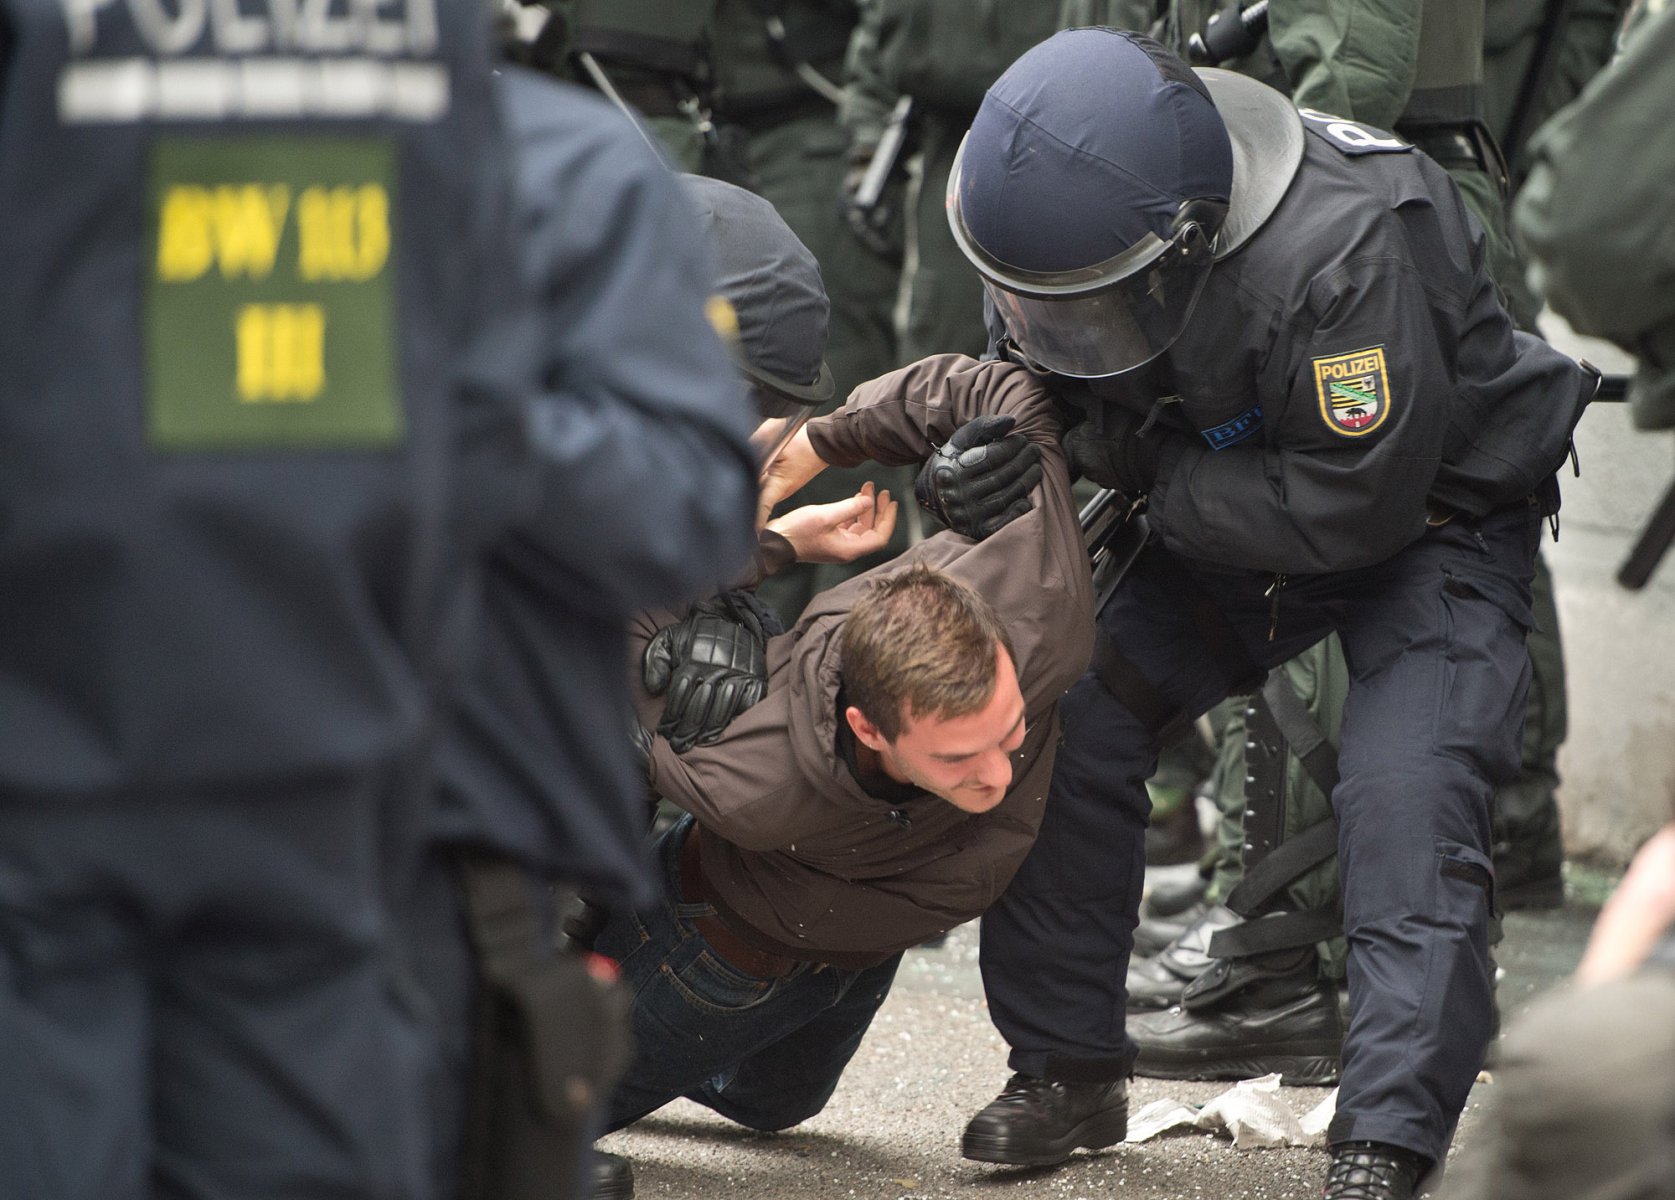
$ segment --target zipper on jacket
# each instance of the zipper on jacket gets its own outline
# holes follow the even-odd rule
[[[1270,598],[1270,627],[1267,640],[1272,643],[1277,637],[1277,627],[1280,611],[1281,594],[1287,582],[1287,576],[1282,573],[1276,573],[1264,594]]]
[[[898,808],[892,808],[888,813],[888,819],[905,830],[910,828],[912,823],[911,819],[907,813],[903,810]]]

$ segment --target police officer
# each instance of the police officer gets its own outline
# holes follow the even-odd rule
[[[1237,993],[1198,988],[1181,1008],[1142,1015],[1128,1026],[1139,1048],[1136,1071],[1172,1077],[1241,1078],[1275,1069],[1293,1082],[1335,1080],[1343,1029],[1331,989],[1314,986],[1316,977],[1342,985],[1343,939],[1328,936],[1336,925],[1337,875],[1328,822],[1338,722],[1348,681],[1337,640],[1331,637],[1290,663],[1229,717],[1214,794],[1222,818],[1216,867],[1193,928],[1180,921],[1142,923],[1135,944],[1157,946],[1156,929],[1180,931],[1173,945],[1130,966],[1130,1009],[1170,1009],[1204,970],[1229,968],[1208,955],[1208,939],[1240,917],[1265,916],[1259,940],[1250,930],[1217,935],[1218,953],[1252,959],[1259,948],[1263,968]],[[1231,54],[1243,70],[1282,80],[1301,105],[1381,128],[1389,125],[1445,168],[1485,231],[1489,272],[1520,327],[1533,331],[1538,304],[1522,281],[1524,272],[1507,230],[1504,168],[1480,114],[1487,99],[1483,85],[1484,5],[1431,0],[1410,11],[1358,4],[1355,0],[1284,0],[1243,16],[1242,37],[1229,36],[1224,9],[1210,12],[1207,26],[1193,27],[1205,6],[1184,2],[1173,6],[1170,34],[1201,57]],[[1533,603],[1537,622],[1527,642],[1534,673],[1519,774],[1497,788],[1494,807],[1496,896],[1500,909],[1559,904],[1563,897],[1555,757],[1565,733],[1564,671],[1550,577],[1538,556]],[[1265,859],[1262,879],[1235,891],[1244,870]]]
[[[729,355],[706,313],[730,336],[737,331],[732,308],[716,291],[716,266],[686,193],[625,116],[602,98],[519,67],[506,67],[498,78],[498,95],[516,146],[514,206],[523,283],[538,300],[532,331],[541,354],[533,421],[546,474],[538,513],[495,542],[488,558],[480,645],[441,753],[442,794],[412,922],[425,983],[439,1010],[448,1062],[434,1155],[440,1195],[502,1199],[579,1194],[631,1196],[633,1179],[624,1159],[583,1154],[594,1134],[593,1119],[625,1057],[623,1013],[588,975],[588,962],[560,927],[570,907],[553,901],[582,889],[597,903],[627,906],[652,894],[643,852],[644,812],[624,670],[627,618],[641,607],[707,592],[744,562],[753,543],[756,457],[747,440],[756,423]],[[570,1100],[537,1105],[531,1092]]]
[[[1594,379],[1565,356],[1513,328],[1483,267],[1481,236],[1443,171],[1406,142],[1352,121],[1298,113],[1279,93],[1233,73],[1193,71],[1150,39],[1095,28],[1060,34],[1025,55],[988,91],[949,185],[949,219],[993,306],[994,347],[1044,375],[1088,415],[1066,437],[1075,463],[1095,481],[1146,497],[1156,539],[1101,612],[1095,666],[1066,697],[1066,735],[1040,840],[1006,895],[983,922],[983,971],[992,1014],[1011,1047],[1012,1081],[966,1128],[964,1153],[983,1162],[1060,1162],[1127,1099],[1122,976],[1140,889],[1144,788],[1160,735],[1336,629],[1352,671],[1337,790],[1351,1021],[1325,1196],[1404,1197],[1443,1152],[1487,1043],[1491,1015],[1489,805],[1493,785],[1514,771],[1528,672],[1529,584],[1541,514],[1555,507],[1553,477]]]
[[[505,155],[491,93],[486,21],[474,2],[394,3],[364,22],[312,7],[4,2],[0,81],[0,314],[0,1039],[0,1194],[71,1199],[146,1195],[426,1197],[420,1034],[392,982],[385,891],[418,827],[439,660],[451,650],[462,533],[523,506],[521,380],[466,371],[466,350],[510,270],[498,239]]]

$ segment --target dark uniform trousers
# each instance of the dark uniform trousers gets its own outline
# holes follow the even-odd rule
[[[1530,585],[1540,522],[1534,507],[1522,503],[1478,518],[1455,517],[1380,564],[1336,573],[1290,577],[1271,595],[1274,576],[1178,560],[1192,583],[1219,607],[1258,667],[1278,666],[1334,629],[1340,633],[1352,677],[1342,725],[1341,781],[1334,791],[1349,959],[1350,1027],[1331,1141],[1374,1138],[1440,1158],[1484,1056],[1492,1021],[1492,972],[1486,941],[1492,898],[1490,799],[1494,786],[1515,774],[1529,678]],[[1142,883],[1147,779],[1159,751],[1153,734],[1090,670],[1060,706],[1064,733],[1039,840],[1009,889],[982,922],[982,968],[992,1015],[1010,1045],[1013,1070],[1057,1079],[1108,1079],[1128,1074],[1134,1051],[1124,1034],[1125,975]],[[1207,711],[1230,687],[1166,573],[1144,564],[1164,552],[1153,543],[1098,616],[1103,632],[1165,699],[1192,715]]]
[[[385,920],[390,798],[406,789],[409,773],[370,770],[361,778],[303,788],[218,794],[43,798],[0,794],[0,1196],[46,1200],[271,1200],[333,1197],[402,1200],[426,1196],[424,1082],[428,1050],[388,959]]]

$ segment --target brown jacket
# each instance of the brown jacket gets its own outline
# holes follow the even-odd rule
[[[1006,412],[1043,450],[1044,473],[1031,512],[979,544],[947,531],[928,538],[893,561],[817,595],[793,629],[768,643],[769,686],[764,699],[736,719],[718,742],[677,756],[662,737],[654,743],[651,766],[655,790],[698,820],[706,888],[733,932],[764,951],[849,967],[870,965],[978,915],[1002,893],[1034,841],[1041,819],[1058,738],[1057,699],[1085,670],[1092,651],[1093,619],[1089,568],[1050,396],[1023,369],[950,355],[928,359],[858,387],[841,410],[809,424],[811,442],[825,461],[846,467],[870,458],[890,466],[918,462],[973,416]],[[1027,739],[1015,759],[1013,786],[995,810],[971,816],[927,792],[894,804],[863,792],[837,752],[839,633],[846,614],[873,579],[916,562],[934,565],[973,587],[995,607],[1013,640],[1027,717]],[[661,703],[640,692],[641,720],[654,728]],[[636,654],[655,630],[649,616],[631,634]]]

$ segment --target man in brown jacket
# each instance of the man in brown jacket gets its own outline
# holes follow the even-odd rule
[[[1035,840],[1058,739],[1057,700],[1086,667],[1092,647],[1092,596],[1088,562],[1050,399],[1026,372],[1014,366],[949,356],[923,361],[859,388],[841,410],[809,423],[780,458],[804,478],[822,466],[923,461],[974,417],[1001,414],[1040,449],[1043,471],[1030,510],[980,542],[943,531],[887,564],[818,595],[792,630],[767,642],[767,694],[730,723],[719,740],[677,755],[663,736],[652,740],[648,769],[654,789],[688,814],[660,838],[656,850],[666,884],[661,903],[648,912],[615,914],[595,943],[598,951],[618,960],[634,996],[635,1061],[609,1104],[609,1128],[619,1128],[683,1095],[754,1129],[785,1129],[820,1111],[886,994],[903,950],[980,914],[1003,890]],[[640,720],[655,727],[661,702],[641,693]],[[632,635],[642,647],[657,631],[649,616]]]

